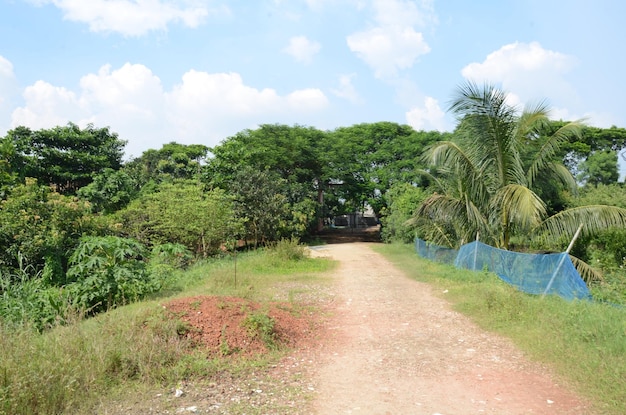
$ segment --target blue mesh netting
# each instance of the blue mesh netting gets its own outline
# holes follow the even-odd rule
[[[435,262],[450,264],[454,264],[458,251],[454,249],[442,247],[422,240],[416,237],[415,243],[415,247],[416,251],[420,256],[428,259]]]
[[[590,299],[591,295],[586,285],[578,273],[567,253],[551,254],[526,254],[498,249],[479,242],[472,243],[461,246],[454,261],[455,267],[473,270],[486,270],[494,273],[503,280],[525,292],[533,294],[555,294],[568,300],[579,299]],[[423,241],[416,240],[416,250],[420,256],[430,259],[429,252],[437,252],[437,248],[444,250],[454,251],[447,248],[438,247],[434,248],[432,244],[428,244]],[[425,255],[418,249],[422,245],[428,246]]]

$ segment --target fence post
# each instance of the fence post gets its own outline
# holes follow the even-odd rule
[[[479,232],[477,232],[476,237],[476,242],[474,254],[473,263],[473,268],[472,268],[475,272],[476,268],[477,258],[478,245],[479,239]]]
[[[566,257],[568,256],[583,227],[583,224],[581,223],[578,228],[573,237],[570,243],[558,264],[545,290],[542,295],[542,298],[545,297],[548,292],[553,284],[557,274],[564,262]]]

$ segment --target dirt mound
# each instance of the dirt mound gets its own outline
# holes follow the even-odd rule
[[[265,353],[272,347],[279,348],[284,346],[295,347],[306,344],[312,340],[318,323],[311,313],[292,304],[275,302],[263,305],[242,298],[210,296],[198,296],[173,300],[164,306],[188,326],[183,334],[191,339],[197,347],[205,348],[210,356],[248,356],[252,354]]]

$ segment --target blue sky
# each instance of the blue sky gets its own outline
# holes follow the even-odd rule
[[[589,125],[626,127],[625,82],[626,57],[624,53],[626,3],[619,1],[504,0],[500,1],[411,0],[0,0],[0,136],[21,124],[36,129],[71,123],[109,127],[127,142],[126,157],[139,156],[144,151],[171,141],[214,146],[237,132],[264,123],[301,124],[328,130],[364,122],[390,121],[412,125],[415,129],[451,131],[455,121],[445,109],[457,86],[467,80],[495,83],[510,93],[510,102],[521,105],[545,99],[553,110],[553,119],[585,119]]]

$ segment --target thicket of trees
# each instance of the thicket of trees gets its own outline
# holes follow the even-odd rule
[[[244,241],[250,246],[262,246],[286,238],[314,236],[324,218],[371,208],[382,222],[382,239],[410,241],[417,235],[453,246],[481,234],[481,239],[504,248],[559,249],[580,221],[586,224],[583,242],[576,247],[578,256],[615,273],[626,262],[625,191],[618,179],[617,155],[626,145],[626,130],[619,128],[602,129],[548,119],[547,107],[541,106],[520,111],[506,105],[504,92],[488,86],[483,88],[470,84],[461,89],[451,108],[460,118],[454,133],[415,131],[409,126],[388,122],[365,123],[328,131],[297,125],[270,124],[243,130],[214,147],[169,143],[129,161],[122,161],[125,142],[107,128],[67,126],[35,131],[19,126],[0,139],[0,311],[3,321],[18,324],[28,320],[40,328],[59,320],[71,308],[93,313],[128,302],[160,289],[172,269],[229,250]]]

